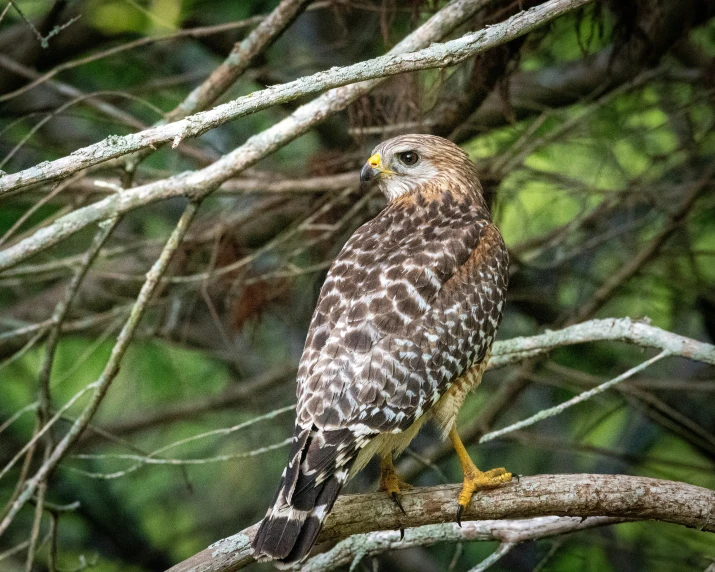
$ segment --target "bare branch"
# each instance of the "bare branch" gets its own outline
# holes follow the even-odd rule
[[[18,498],[13,501],[7,513],[0,524],[0,536],[4,533],[22,507],[30,500],[38,487],[56,467],[85,429],[98,409],[111,383],[118,373],[121,360],[129,346],[138,325],[141,320],[154,293],[176,250],[180,244],[199,207],[199,203],[193,202],[187,207],[159,257],[147,275],[147,278],[133,306],[129,316],[116,341],[109,359],[97,381],[84,388],[93,390],[90,402],[84,409],[70,429],[53,450],[51,454],[32,478],[28,480]]]
[[[228,57],[212,73],[202,84],[195,89],[173,110],[167,114],[166,121],[173,121],[204,109],[217,100],[249,67],[256,55],[271,45],[300,13],[311,0],[282,0],[278,6],[241,42],[235,45]]]
[[[487,442],[506,434],[532,425],[540,421],[559,414],[568,408],[585,401],[613,387],[617,384],[629,378],[643,370],[650,365],[668,356],[668,352],[664,350],[652,358],[643,362],[620,375],[590,390],[584,392],[556,406],[545,409],[530,417],[502,429],[485,434],[480,438],[479,443]]]

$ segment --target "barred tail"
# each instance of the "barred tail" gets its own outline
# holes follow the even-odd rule
[[[288,563],[301,561],[309,552],[315,542],[325,520],[348,477],[358,449],[354,435],[348,430],[321,431],[304,429],[297,427],[289,462],[284,472],[272,506],[263,520],[253,541],[254,556],[260,560],[276,559]]]

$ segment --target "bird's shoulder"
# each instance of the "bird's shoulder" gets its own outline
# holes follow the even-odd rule
[[[354,322],[370,317],[379,317],[396,311],[404,313],[407,318],[414,319],[425,310],[425,306],[459,267],[466,262],[483,237],[492,238],[492,225],[488,212],[476,201],[468,196],[430,189],[425,192],[389,204],[380,214],[357,229],[346,243],[334,262],[324,282],[316,309],[316,317],[320,323],[327,322],[333,325],[346,311],[350,312],[349,321]]]

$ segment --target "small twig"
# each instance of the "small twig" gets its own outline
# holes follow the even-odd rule
[[[35,511],[33,522],[30,535],[26,564],[25,568],[26,572],[32,572],[37,548],[37,543],[39,538],[40,530],[44,509],[44,503],[47,490],[47,481],[43,480],[37,487],[37,491]],[[51,444],[49,440],[45,443],[43,458],[43,463],[46,462],[51,451]]]
[[[80,17],[79,15],[72,18],[64,24],[55,26],[46,36],[43,36],[30,20],[24,14],[14,0],[9,0],[9,4],[13,6],[22,19],[30,28],[43,49],[47,49],[49,46],[49,40],[63,30],[78,20]],[[0,22],[5,14],[6,9],[0,17]]]
[[[505,555],[513,549],[517,545],[514,543],[506,542],[502,542],[495,551],[488,557],[476,566],[470,569],[469,572],[483,572],[489,568],[498,561]]]
[[[225,391],[218,394],[199,399],[193,398],[169,405],[164,408],[153,408],[145,413],[129,419],[121,419],[109,425],[103,427],[104,431],[113,435],[128,435],[148,429],[173,423],[187,419],[195,419],[201,414],[235,407],[244,402],[250,396],[262,393],[295,376],[297,368],[293,364],[272,369],[253,378],[242,380],[238,383],[230,383]],[[92,440],[92,436],[85,434],[81,442]]]
[[[10,2],[9,1],[3,10],[0,14],[0,22],[1,24],[3,20],[9,10],[12,7],[12,3]]]
[[[499,430],[488,433],[484,435],[480,438],[479,443],[484,443],[509,433],[532,425],[540,421],[557,415],[561,413],[565,410],[609,389],[619,383],[638,373],[654,363],[670,355],[669,351],[665,350],[646,361],[628,370],[622,374],[590,390],[586,391],[571,399],[556,406],[543,410],[532,416],[526,419]]]
[[[57,543],[59,519],[59,514],[54,511],[50,511],[50,528],[49,532],[50,538],[50,547],[47,564],[48,572],[56,572],[57,552]]]
[[[243,453],[221,455],[209,458],[189,459],[156,458],[149,456],[122,454],[112,454],[100,455],[82,454],[74,455],[73,458],[88,459],[107,459],[111,458],[138,461],[126,469],[110,473],[103,473],[86,471],[75,467],[65,467],[70,471],[78,473],[90,478],[105,480],[110,480],[124,477],[146,465],[161,465],[180,466],[201,465],[228,462],[255,457],[285,447],[291,443],[292,436],[280,442],[262,447]]]

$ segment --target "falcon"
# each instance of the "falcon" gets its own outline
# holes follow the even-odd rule
[[[254,556],[260,560],[276,559],[288,564],[304,560],[316,540],[322,525],[345,483],[375,455],[381,458],[380,489],[386,491],[402,510],[399,494],[404,484],[395,471],[392,459],[406,448],[425,422],[433,419],[451,440],[463,468],[464,482],[458,498],[457,522],[475,490],[497,486],[513,478],[503,467],[482,472],[472,462],[456,430],[455,421],[467,393],[480,383],[502,313],[507,289],[508,253],[501,235],[492,222],[473,163],[461,148],[441,137],[425,135],[403,135],[378,144],[359,175],[363,185],[377,184],[389,202],[379,215],[356,230],[333,262],[322,289],[310,326],[297,377],[297,417],[290,455],[274,500],[253,541]]]

